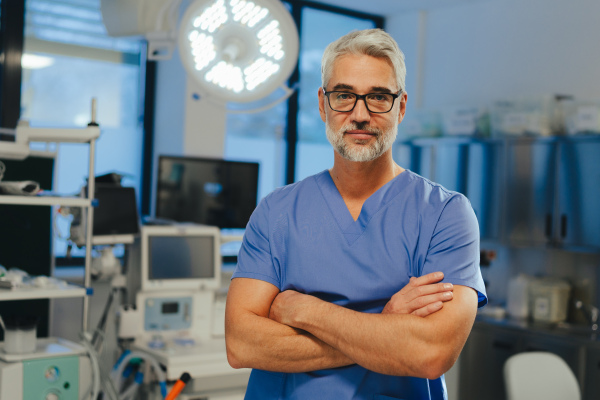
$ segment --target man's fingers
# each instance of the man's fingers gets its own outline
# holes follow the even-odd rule
[[[448,292],[452,292],[454,286],[450,283],[435,283],[433,284],[429,284],[412,288],[412,290],[408,290],[399,292],[405,299],[405,301],[410,302],[414,301],[422,297],[428,296],[434,294]]]
[[[420,317],[425,317],[434,313],[438,311],[443,308],[443,303],[440,301],[433,303],[414,311],[413,314]]]
[[[426,285],[438,282],[442,280],[444,276],[445,275],[441,272],[434,272],[418,277],[412,277],[410,280],[410,284],[414,286],[419,286]]]
[[[450,291],[446,291],[448,292],[437,293],[425,296],[422,296],[414,300],[413,301],[412,305],[415,310],[418,310],[429,305],[434,304],[440,302],[444,302],[452,300],[454,294]]]

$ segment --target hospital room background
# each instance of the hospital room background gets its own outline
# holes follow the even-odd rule
[[[406,58],[407,112],[392,150],[397,164],[468,196],[477,215],[481,234],[481,268],[490,303],[479,311],[473,330],[458,361],[446,375],[449,399],[505,399],[508,395],[504,377],[506,360],[517,353],[546,352],[558,355],[568,367],[564,374],[574,377],[582,400],[600,397],[600,345],[597,320],[600,303],[600,213],[597,200],[600,194],[600,3],[594,0],[397,0],[267,0],[255,1],[258,8],[276,4],[270,15],[279,18],[283,77],[265,97],[239,102],[205,88],[186,64],[182,24],[193,7],[249,5],[246,1],[175,0],[131,1],[89,0],[1,0],[0,49],[0,314],[5,320],[0,335],[0,399],[87,399],[102,391],[108,399],[123,385],[119,398],[163,398],[184,371],[192,375],[178,399],[242,400],[249,372],[228,367],[224,344],[224,303],[248,213],[270,191],[331,167],[334,158],[317,107],[321,57],[327,44],[354,29],[384,28],[398,43]],[[172,256],[191,268],[158,272],[150,266]],[[207,218],[201,202],[220,208],[217,217]],[[188,182],[180,176],[186,167],[199,182]],[[179,245],[195,250],[185,254],[172,250]],[[199,200],[196,184],[208,199]],[[35,367],[46,374],[35,379]],[[107,232],[95,234],[105,222]],[[227,54],[244,49],[230,46]],[[126,375],[137,369],[143,376]],[[85,213],[95,207],[94,218]],[[195,337],[176,336],[182,331]]]

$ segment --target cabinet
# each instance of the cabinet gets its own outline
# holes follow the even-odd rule
[[[573,250],[596,251],[600,250],[600,209],[596,204],[600,191],[600,135],[563,137],[527,137],[496,139],[479,139],[459,137],[416,139],[398,143],[394,150],[397,163],[449,189],[464,193],[469,199],[479,220],[481,240],[501,240],[512,245],[523,246],[551,246],[568,248]]]
[[[600,346],[596,346],[589,349],[586,354],[585,368],[585,372],[583,380],[583,399],[592,399],[596,398],[600,392]]]
[[[600,212],[595,201],[600,193],[600,137],[554,137],[552,138],[530,138],[508,139],[505,144],[506,198],[504,235],[507,242],[518,245],[548,245],[589,250],[596,250],[600,248]]]
[[[598,377],[600,372],[600,349],[595,342],[562,335],[558,336],[545,331],[535,331],[524,328],[511,328],[476,322],[461,354],[459,386],[459,399],[464,400],[486,399],[495,400],[502,400],[506,399],[503,371],[504,364],[509,357],[520,352],[533,351],[544,351],[553,353],[564,359],[576,376],[583,394],[582,399],[587,400],[596,399],[600,388]]]
[[[559,167],[558,171],[559,177],[559,192],[555,224],[557,228],[555,232],[556,237],[562,245],[571,247],[592,248],[600,249],[600,209],[598,205],[598,198],[600,194],[600,137],[591,136],[574,139],[566,139],[560,142],[559,153]]]
[[[59,288],[27,286],[10,289],[0,289],[0,301],[5,301],[62,298],[83,298],[83,325],[82,330],[87,330],[87,310],[90,281],[91,249],[93,214],[93,198],[67,197],[48,195],[28,196],[0,195],[0,204],[28,206],[58,206],[81,207],[87,209],[86,243],[84,286],[68,285]],[[88,184],[90,188],[89,193],[94,193],[94,171],[95,143],[100,134],[100,127],[91,125],[85,128],[77,129],[55,129],[20,127],[17,130],[17,139],[27,142],[65,142],[87,144],[89,152]],[[10,149],[14,145],[0,142],[0,159],[11,154]],[[10,229],[9,225],[2,229]],[[49,243],[52,238],[48,238]]]
[[[481,399],[494,400],[506,400],[503,376],[503,366],[508,358],[522,350],[522,338],[518,333],[508,330],[473,329],[461,354],[459,385],[459,399],[464,400],[477,400]]]

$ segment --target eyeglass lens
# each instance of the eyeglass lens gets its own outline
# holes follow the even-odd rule
[[[391,94],[381,93],[374,93],[372,94],[368,94],[364,97],[368,110],[374,112],[387,112],[391,110],[394,102],[394,98]],[[329,92],[329,100],[331,108],[335,111],[349,111],[353,109],[358,98],[356,94],[348,92]]]

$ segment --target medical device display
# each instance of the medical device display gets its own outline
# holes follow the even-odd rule
[[[93,222],[92,243],[96,245],[106,245],[124,243],[133,243],[135,235],[139,235],[139,219],[136,200],[135,188],[105,183],[95,183],[94,198],[98,205],[94,207]],[[61,214],[66,215],[71,214],[73,218],[70,228],[70,238],[72,242],[81,247],[85,244],[85,230],[86,212],[78,207],[61,207]],[[87,187],[83,187],[82,194],[87,197]]]
[[[220,159],[163,156],[159,157],[158,175],[156,195],[156,217],[181,222],[191,222],[223,228],[245,228],[251,214],[256,206],[257,201],[259,164],[251,162],[228,161]]]
[[[94,198],[98,200],[98,206],[94,210],[93,236],[139,234],[139,229],[138,215],[136,202],[135,191],[134,187],[125,187],[109,184],[98,184],[97,182]]]
[[[143,291],[164,290],[207,289],[219,289],[221,260],[220,247],[220,230],[216,227],[192,225],[170,225],[168,226],[144,226],[141,231],[141,287]]]

